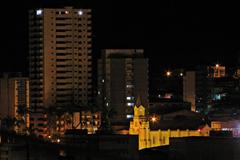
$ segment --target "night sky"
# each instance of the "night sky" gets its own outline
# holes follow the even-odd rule
[[[33,7],[50,6],[55,4],[60,5],[69,5],[73,4],[93,9],[94,51],[95,58],[99,56],[100,49],[107,48],[144,48],[146,55],[149,59],[150,63],[150,73],[154,75],[162,68],[171,67],[181,67],[204,63],[213,63],[232,64],[236,63],[236,54],[240,48],[240,27],[239,23],[240,15],[237,4],[233,4],[229,2],[219,3],[207,2],[201,1],[201,3],[190,1],[186,2],[170,0],[153,2],[149,1],[142,2],[138,1],[116,0],[108,1],[94,0],[96,1],[85,0],[79,1],[75,0],[51,0],[47,1],[31,0],[25,0],[24,2],[6,1],[6,5],[2,5],[1,14],[1,40],[2,38],[1,48],[0,71],[27,71],[27,58],[28,52],[27,39],[28,35],[27,30],[27,10]]]

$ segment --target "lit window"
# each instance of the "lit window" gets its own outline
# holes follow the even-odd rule
[[[42,15],[42,11],[43,10],[40,9],[36,10],[36,15]]]
[[[83,15],[83,11],[81,10],[79,10],[78,13],[78,15],[81,15],[79,16]]]
[[[102,83],[104,83],[104,79],[102,79]]]
[[[127,103],[127,106],[134,106],[134,103]]]
[[[106,106],[109,106],[109,103],[107,101]]]
[[[69,11],[65,11],[65,14],[69,14]]]
[[[126,85],[126,88],[133,88],[133,85]]]
[[[135,98],[131,96],[127,96],[126,99],[129,100],[133,100]]]
[[[126,115],[127,119],[133,118],[133,115],[127,115],[127,117]]]
[[[98,95],[102,94],[100,93],[102,92],[98,91]]]

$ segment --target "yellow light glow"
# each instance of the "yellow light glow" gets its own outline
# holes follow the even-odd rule
[[[214,65],[217,67],[219,67],[219,64]]]
[[[169,71],[167,71],[166,74],[167,76],[171,76],[171,72]]]
[[[154,122],[157,120],[156,117],[152,117],[151,119],[153,123]]]

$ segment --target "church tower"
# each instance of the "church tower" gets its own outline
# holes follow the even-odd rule
[[[140,131],[140,129],[149,129],[149,123],[146,119],[145,112],[145,107],[141,104],[141,100],[139,96],[134,107],[134,114],[133,121],[130,122],[129,134],[132,135],[139,135]]]

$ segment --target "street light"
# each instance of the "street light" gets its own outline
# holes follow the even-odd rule
[[[167,77],[171,76],[172,73],[169,71],[167,71],[166,74]]]
[[[156,117],[152,117],[151,120],[152,122],[156,122],[157,118]]]

